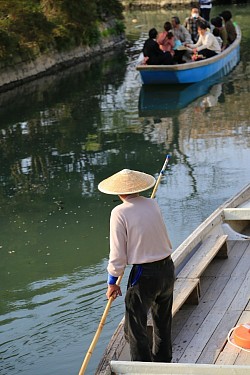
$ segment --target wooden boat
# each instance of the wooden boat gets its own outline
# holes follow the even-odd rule
[[[237,27],[237,38],[229,47],[219,54],[211,58],[205,59],[201,61],[192,61],[184,64],[170,65],[139,65],[135,68],[140,72],[141,79],[143,84],[183,84],[199,82],[212,76],[220,71],[225,75],[229,73],[238,63],[240,59],[240,52],[241,32],[239,27]]]
[[[239,325],[250,323],[250,184],[248,184],[243,190],[218,208],[173,252],[172,257],[175,264],[177,277],[174,290],[172,342],[173,340],[173,363],[148,363],[130,361],[129,349],[123,334],[123,320],[121,321],[103,355],[95,375],[126,374],[194,374],[211,375],[215,374],[236,375],[250,375],[250,352],[246,352],[244,348],[232,346],[233,337],[229,335],[231,330]],[[148,333],[152,332],[152,323],[149,315],[148,324]]]

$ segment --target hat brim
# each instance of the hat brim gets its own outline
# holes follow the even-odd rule
[[[117,195],[122,195],[138,193],[149,189],[154,186],[156,181],[154,177],[150,175],[143,172],[135,171],[126,169],[119,172],[106,179],[99,183],[98,188],[100,191],[106,194]]]

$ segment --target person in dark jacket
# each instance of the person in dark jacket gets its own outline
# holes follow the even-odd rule
[[[231,44],[232,44],[237,37],[237,34],[236,29],[232,21],[232,15],[230,11],[229,10],[225,10],[219,15],[224,19],[225,25],[225,27],[227,31],[228,39],[228,43]]]
[[[221,38],[223,43],[222,44],[222,51],[226,48],[227,48],[229,44],[228,41],[228,36],[226,28],[223,26],[222,19],[220,16],[218,16],[211,19],[211,24],[216,28],[219,30],[219,35]]]
[[[159,45],[156,40],[158,34],[157,29],[153,28],[149,30],[149,37],[145,42],[143,48],[143,52],[145,59],[146,64],[149,65],[171,65],[173,64],[173,60],[171,55],[169,51],[164,52],[160,49]]]

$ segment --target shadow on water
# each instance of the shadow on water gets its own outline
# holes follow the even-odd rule
[[[97,56],[94,61],[81,63],[75,66],[51,75],[45,76],[17,87],[6,92],[0,93],[0,128],[3,128],[14,123],[26,120],[38,112],[52,107],[59,103],[65,102],[74,103],[81,100],[83,94],[90,99],[95,95],[100,95],[100,91],[104,92],[108,85],[111,84],[117,87],[123,82],[126,70],[126,57],[123,51],[115,52],[106,54],[105,57]],[[94,109],[99,112],[100,105],[97,99],[92,105],[88,102],[88,110]]]

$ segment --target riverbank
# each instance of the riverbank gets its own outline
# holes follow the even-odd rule
[[[37,56],[36,60],[20,61],[12,66],[3,67],[0,71],[0,92],[4,92],[8,90],[40,77],[51,74],[82,62],[87,61],[112,50],[124,47],[126,42],[125,36],[123,34],[116,36],[111,36],[107,38],[103,38],[100,44],[92,47],[80,46],[70,50],[61,52],[53,51],[43,54]]]

